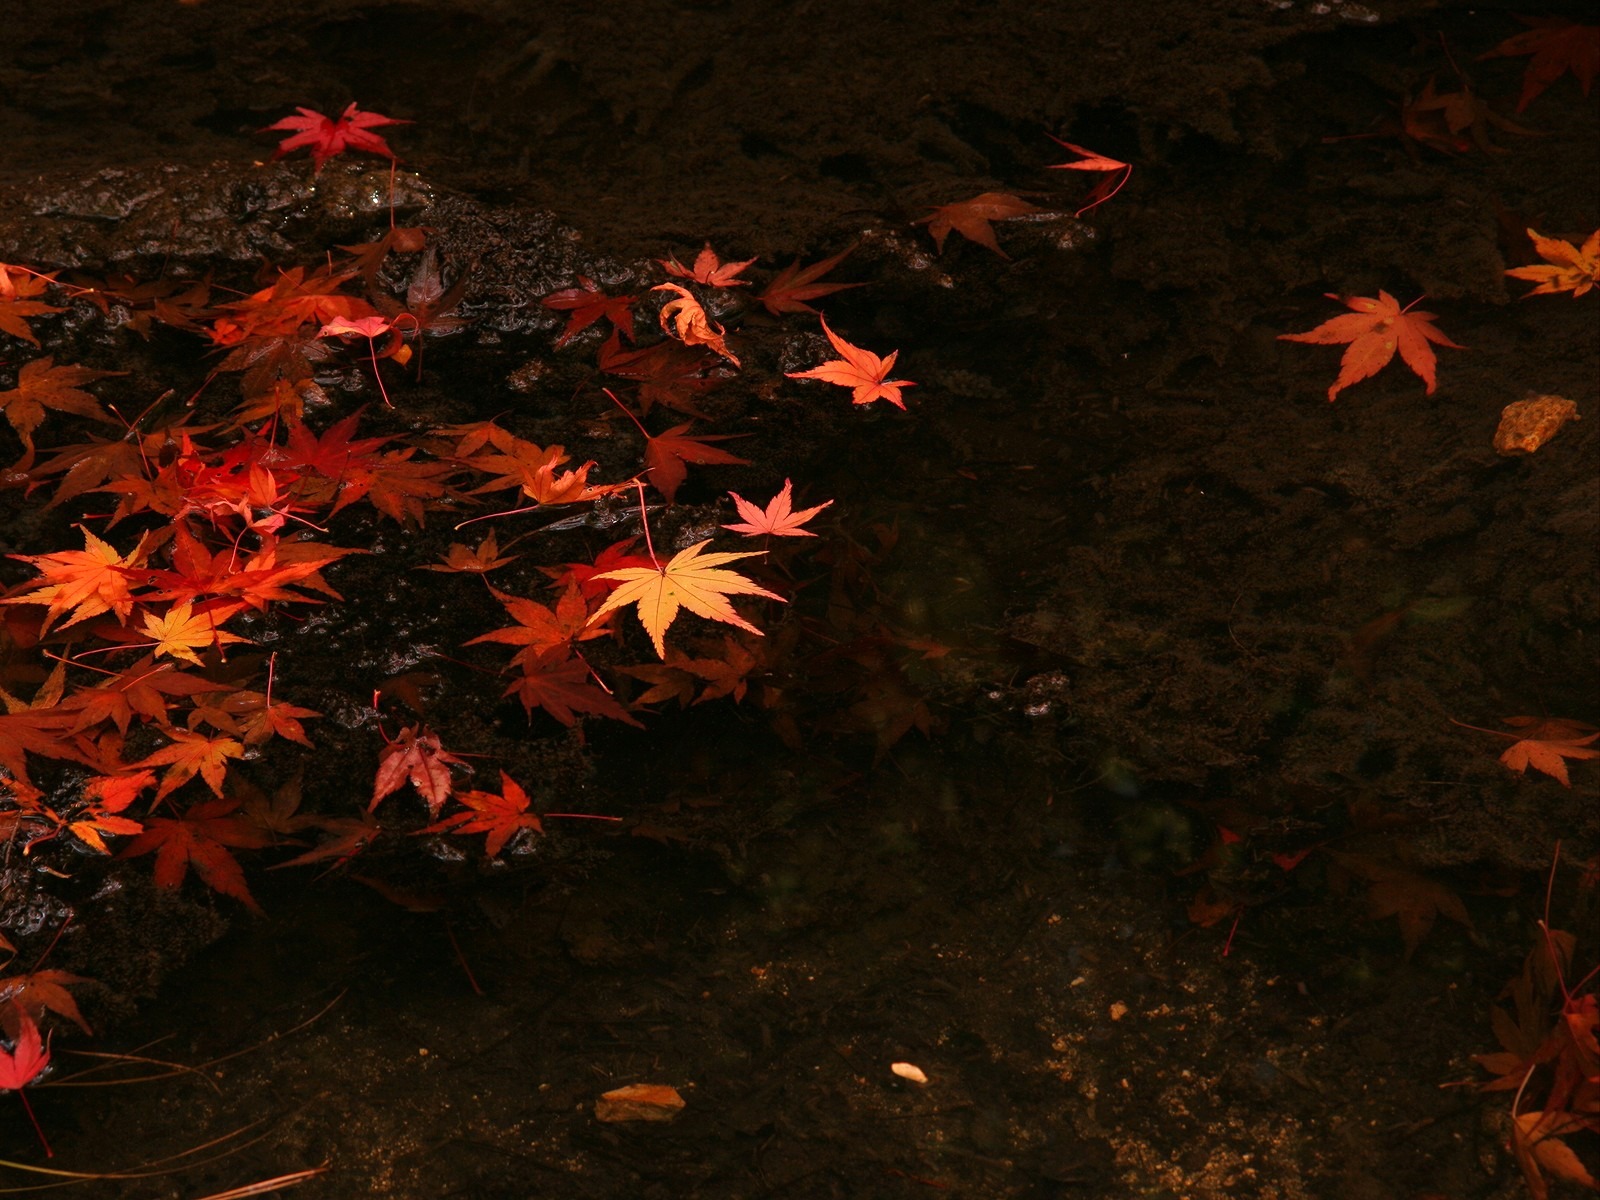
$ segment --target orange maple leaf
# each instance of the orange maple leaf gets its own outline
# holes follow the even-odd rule
[[[1600,25],[1582,25],[1560,17],[1536,17],[1517,15],[1516,19],[1530,28],[1511,36],[1489,51],[1479,56],[1479,60],[1501,57],[1533,56],[1524,74],[1522,91],[1517,106],[1519,113],[1545,89],[1571,70],[1587,97],[1600,66]]]
[[[724,328],[709,319],[697,299],[684,287],[674,284],[661,284],[651,290],[670,290],[678,295],[662,306],[659,317],[663,331],[674,335],[687,346],[705,345],[738,368],[740,361],[727,347]]]
[[[508,564],[521,556],[517,555],[501,555],[496,535],[490,531],[474,550],[461,543],[450,543],[445,556],[440,562],[421,565],[418,569],[442,573],[476,573],[482,575]]]
[[[175,728],[167,733],[173,742],[132,765],[140,768],[159,765],[170,765],[163,778],[156,797],[158,802],[198,773],[217,796],[221,797],[227,760],[242,758],[246,748],[238,741],[229,737],[208,737],[201,733]]]
[[[918,219],[912,224],[926,224],[939,252],[942,253],[947,236],[953,230],[966,238],[990,249],[1003,258],[1010,258],[999,246],[991,225],[993,221],[1014,219],[1045,211],[1011,194],[986,192],[968,200],[937,207],[927,216]]]
[[[569,646],[572,642],[602,636],[606,630],[590,626],[588,605],[576,580],[570,582],[554,610],[535,601],[490,588],[491,592],[517,623],[471,639],[463,644],[470,645],[491,642],[524,647],[511,659],[512,663],[525,669],[551,649]]]
[[[43,420],[47,408],[110,423],[115,421],[101,407],[97,398],[82,389],[79,385],[104,378],[123,375],[128,372],[98,370],[75,365],[55,366],[49,356],[26,363],[18,372],[16,388],[0,391],[0,408],[25,445],[31,448],[33,432]]]
[[[802,268],[798,258],[771,280],[757,299],[774,317],[791,312],[817,312],[805,301],[820,298],[835,292],[866,285],[859,283],[822,283],[818,281],[847,257],[856,248],[854,244],[839,253]]]
[[[1544,237],[1529,227],[1526,232],[1544,263],[1510,269],[1505,272],[1510,277],[1533,281],[1539,285],[1526,295],[1549,294],[1571,291],[1575,299],[1600,284],[1600,229],[1590,235],[1581,248],[1562,240]]]
[[[721,262],[708,241],[696,257],[692,268],[683,266],[676,258],[657,260],[669,275],[714,287],[749,286],[749,281],[735,278],[755,262],[755,258],[738,262]]]
[[[455,813],[418,831],[424,833],[452,831],[464,835],[482,833],[488,834],[485,848],[487,857],[496,858],[512,836],[525,829],[539,834],[544,831],[538,814],[529,811],[530,801],[528,795],[503,769],[501,773],[502,794],[473,790],[455,798],[470,811]]]
[[[143,566],[148,534],[127,555],[119,555],[114,547],[80,525],[85,541],[85,550],[65,551],[41,555],[11,555],[34,566],[41,572],[44,586],[20,596],[5,598],[0,604],[47,604],[48,608],[40,636],[64,613],[73,612],[65,627],[109,611],[125,624],[135,602],[130,586],[128,571]]]
[[[916,386],[912,381],[887,379],[900,352],[894,351],[884,358],[852,344],[835,334],[822,317],[821,322],[824,333],[842,357],[802,372],[785,372],[789,378],[817,379],[853,389],[852,402],[861,405],[882,398],[904,411],[905,405],[901,394],[902,388]]]
[[[1504,718],[1503,722],[1519,732],[1512,733],[1483,728],[1450,719],[1458,726],[1509,739],[1513,742],[1499,757],[1510,770],[1524,774],[1529,766],[1555,779],[1564,786],[1571,786],[1565,759],[1584,760],[1600,758],[1600,750],[1585,748],[1600,738],[1600,728],[1582,722],[1559,718],[1519,717]]]
[[[726,598],[731,595],[758,595],[782,602],[784,598],[734,571],[721,569],[726,564],[758,553],[754,552],[701,554],[709,539],[680,551],[667,564],[642,568],[621,568],[593,576],[600,580],[617,580],[621,583],[589,620],[595,623],[611,611],[636,603],[639,619],[651,637],[659,657],[666,659],[664,636],[682,607],[709,620],[727,623],[759,635],[762,631],[738,615]]]
[[[1428,342],[1465,350],[1434,327],[1435,313],[1402,309],[1390,294],[1380,289],[1378,298],[1340,296],[1329,292],[1328,297],[1344,303],[1355,312],[1333,318],[1305,333],[1279,335],[1279,339],[1314,344],[1349,344],[1342,357],[1340,374],[1327,393],[1331,402],[1341,390],[1382,370],[1392,359],[1397,347],[1406,365],[1426,383],[1426,394],[1433,394],[1436,384],[1436,358]]]
[[[736,492],[729,492],[744,522],[722,525],[723,528],[749,536],[765,535],[803,537],[816,536],[812,531],[800,528],[806,521],[833,503],[831,499],[819,505],[796,512],[792,510],[792,481],[786,478],[783,488],[768,504],[764,510],[746,500]]]
[[[31,298],[42,294],[47,285],[54,281],[54,274],[41,274],[28,269],[0,263],[0,331],[27,340],[37,347],[40,343],[25,319],[29,316],[65,311],[61,308]]]

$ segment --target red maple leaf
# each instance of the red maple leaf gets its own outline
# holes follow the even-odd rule
[[[169,730],[173,742],[132,765],[140,768],[170,764],[157,793],[158,801],[198,774],[219,798],[222,794],[227,760],[243,758],[245,747],[235,739],[227,737],[208,737],[201,733],[180,729]]]
[[[542,834],[543,828],[539,816],[529,811],[530,801],[526,793],[503,769],[501,773],[502,794],[476,790],[455,797],[469,811],[456,813],[417,832],[424,833],[453,831],[465,835],[484,833],[488,835],[485,850],[489,858],[496,857],[512,837],[523,829]]]
[[[451,764],[465,765],[462,759],[443,750],[439,737],[420,726],[403,727],[394,739],[388,741],[380,755],[369,812],[376,808],[379,803],[409,780],[428,805],[431,818],[437,818],[440,809],[453,793],[453,783],[449,768]]]
[[[617,332],[633,340],[632,306],[638,297],[631,295],[612,296],[603,291],[589,277],[578,275],[579,287],[562,289],[548,295],[540,302],[544,307],[557,311],[564,311],[570,314],[567,326],[555,343],[556,347],[563,346],[579,333],[602,318],[607,319]]]
[[[1073,214],[1075,218],[1112,198],[1128,182],[1133,169],[1131,164],[1116,160],[1047,134],[1053,141],[1080,156],[1080,160],[1048,165],[1047,169],[1106,173],[1107,177],[1099,181],[1086,199],[1086,203]]]
[[[645,458],[646,478],[671,503],[675,502],[677,492],[687,475],[686,464],[748,464],[748,460],[711,446],[706,443],[744,435],[703,435],[692,437],[686,435],[691,423],[687,422],[673,427],[658,435],[648,435]]]
[[[599,367],[606,373],[637,382],[640,386],[638,396],[641,411],[647,414],[656,403],[691,416],[706,420],[705,415],[693,405],[692,398],[696,393],[710,389],[727,376],[720,372],[707,372],[714,363],[704,355],[673,342],[663,342],[641,349],[623,350],[615,330],[599,350]]]
[[[1600,25],[1582,25],[1561,17],[1536,17],[1517,15],[1516,19],[1530,28],[1508,38],[1478,58],[1533,56],[1524,74],[1522,91],[1517,106],[1519,114],[1544,90],[1570,70],[1578,81],[1584,95],[1588,95],[1596,75],[1600,70]]]
[[[291,131],[291,136],[283,139],[273,157],[279,158],[302,147],[310,147],[315,171],[319,171],[326,160],[348,148],[367,151],[394,160],[396,156],[380,135],[371,132],[375,127],[412,122],[360,110],[353,101],[336,120],[315,110],[297,106],[298,116],[285,117],[261,131]]]
[[[20,1091],[38,1077],[50,1062],[50,1053],[43,1046],[37,1027],[31,1019],[25,1017],[22,1021],[11,1052],[0,1048],[0,1089]]]
[[[191,865],[204,884],[216,892],[236,898],[253,911],[261,911],[248,890],[241,868],[227,848],[260,848],[270,844],[270,836],[235,813],[242,801],[217,797],[193,805],[179,818],[147,817],[144,831],[119,854],[120,859],[156,852],[155,883],[170,890],[179,887]]]
[[[881,358],[872,352],[856,346],[835,334],[822,317],[821,322],[824,333],[842,357],[802,372],[785,372],[789,378],[817,379],[852,389],[852,402],[861,405],[882,398],[904,411],[905,407],[901,392],[904,387],[916,386],[911,381],[887,379],[898,357],[898,349]]]
[[[534,708],[542,708],[563,725],[574,726],[579,712],[620,720],[635,726],[640,725],[608,691],[602,689],[593,679],[593,673],[583,660],[573,655],[569,646],[562,645],[546,650],[536,657],[522,661],[522,674],[505,690],[504,695],[516,695],[529,716]]]
[[[1395,298],[1380,289],[1378,298],[1343,296],[1327,294],[1356,311],[1333,318],[1304,333],[1279,335],[1279,339],[1314,344],[1349,344],[1342,357],[1340,374],[1328,391],[1328,400],[1333,401],[1341,390],[1382,370],[1392,359],[1397,348],[1406,365],[1425,382],[1427,395],[1434,393],[1436,356],[1427,343],[1431,342],[1464,350],[1434,327],[1435,314],[1401,308]]]
[[[917,220],[912,224],[926,224],[939,252],[942,253],[947,236],[952,230],[989,249],[1003,258],[1010,258],[1000,249],[991,225],[993,221],[1014,219],[1045,211],[1011,194],[986,192],[968,200],[937,207],[927,216]]]

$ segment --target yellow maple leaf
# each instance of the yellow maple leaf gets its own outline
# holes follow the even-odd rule
[[[622,568],[591,576],[597,580],[618,580],[622,583],[590,618],[591,625],[611,611],[636,603],[640,621],[652,638],[659,657],[666,659],[664,636],[682,607],[709,620],[727,623],[761,636],[761,631],[738,615],[727,598],[731,595],[758,595],[781,601],[785,599],[735,571],[720,569],[726,564],[760,552],[701,553],[709,538],[678,553],[667,564],[656,567]]]
[[[249,639],[220,630],[219,625],[240,611],[245,606],[236,604],[220,606],[194,613],[191,601],[174,604],[163,616],[148,613],[143,616],[144,633],[153,639],[155,656],[168,655],[202,667],[202,662],[195,652],[196,647],[221,646],[227,644],[248,643]]]
[[[1510,269],[1505,272],[1509,276],[1535,282],[1539,285],[1526,295],[1549,294],[1571,291],[1575,299],[1600,284],[1600,229],[1590,235],[1581,248],[1560,239],[1544,237],[1530,228],[1526,231],[1533,244],[1534,248],[1546,263]]]

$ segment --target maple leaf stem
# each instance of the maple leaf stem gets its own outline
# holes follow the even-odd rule
[[[542,819],[568,819],[591,820],[618,823],[624,821],[622,817],[594,814],[555,812],[546,812],[539,814]]]
[[[375,380],[379,388],[385,406],[390,408],[394,407],[389,397],[380,373],[378,359],[376,353],[375,340],[369,335],[367,339],[369,343],[369,349]]]
[[[54,1158],[53,1152],[38,1121],[27,1095],[22,1089],[18,1089],[16,1093],[20,1099],[39,1140],[48,1158]]]
[[[651,436],[636,416],[607,388],[601,388],[605,393],[633,422],[647,440]]]
[[[1133,168],[1130,163],[1125,169],[1115,187],[1107,194],[1078,210],[1073,214],[1075,219],[1079,218],[1085,213],[1111,200],[1127,183],[1131,177]]]
[[[647,546],[647,550],[657,572],[663,570],[661,563],[654,550],[652,537],[649,529],[644,497],[644,483],[640,480],[634,480],[639,494],[639,501],[642,526]]]

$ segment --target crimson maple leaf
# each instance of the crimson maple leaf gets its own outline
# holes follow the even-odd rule
[[[1435,314],[1401,308],[1394,297],[1380,289],[1378,298],[1341,296],[1330,293],[1327,298],[1339,300],[1355,312],[1335,317],[1304,333],[1279,335],[1279,339],[1314,344],[1349,344],[1342,357],[1340,374],[1328,391],[1328,400],[1333,401],[1341,390],[1382,370],[1392,359],[1397,348],[1405,364],[1426,383],[1426,394],[1433,394],[1436,384],[1436,357],[1428,342],[1465,350],[1434,327]]]
[[[92,1037],[93,1031],[83,1017],[75,1000],[67,989],[90,981],[84,977],[61,970],[51,969],[0,979],[0,1023],[9,1038],[18,1039],[24,1020],[40,1021],[47,1010],[71,1021]]]
[[[302,147],[310,147],[315,171],[319,171],[326,160],[348,148],[367,151],[394,160],[396,156],[380,135],[371,132],[375,127],[412,122],[390,118],[378,113],[360,111],[352,101],[336,120],[313,109],[297,106],[298,116],[285,117],[261,131],[292,131],[292,136],[283,139],[273,157],[280,158]]]
[[[1128,182],[1133,169],[1131,164],[1117,160],[1047,134],[1054,142],[1080,156],[1079,160],[1047,165],[1047,169],[1108,173],[1106,177],[1098,182],[1087,198],[1086,203],[1074,213],[1074,217],[1080,217],[1086,212],[1111,199]]]
[[[1600,70],[1600,25],[1582,25],[1561,17],[1537,17],[1517,15],[1516,19],[1530,28],[1506,39],[1491,50],[1479,56],[1480,60],[1501,57],[1533,56],[1524,74],[1522,91],[1517,106],[1519,114],[1544,90],[1570,70],[1578,81],[1584,95],[1588,95],[1596,75]]]
[[[372,812],[382,800],[409,780],[428,805],[431,817],[437,818],[440,809],[453,792],[450,764],[464,765],[463,760],[445,751],[438,736],[418,725],[403,727],[393,740],[387,741],[380,758],[368,811]]]
[[[119,858],[131,858],[152,852],[156,853],[155,883],[170,890],[179,887],[191,865],[204,884],[216,892],[235,898],[257,913],[261,911],[248,889],[240,866],[227,848],[260,848],[270,844],[270,836],[235,813],[242,801],[217,797],[194,804],[180,818],[148,817],[143,831],[120,853]]]
[[[763,510],[735,492],[729,492],[744,522],[733,524],[724,524],[723,528],[749,536],[765,535],[803,537],[816,536],[813,532],[799,527],[834,502],[830,499],[819,505],[796,512],[792,510],[792,481],[786,478],[784,486]]]
[[[645,458],[646,478],[671,503],[675,502],[676,492],[687,476],[687,462],[699,465],[716,464],[745,465],[750,461],[711,446],[706,443],[744,435],[714,435],[686,436],[691,424],[687,422],[673,427],[658,435],[648,435]]]
[[[570,727],[576,724],[576,713],[586,713],[619,720],[635,726],[640,725],[610,693],[594,682],[592,671],[582,659],[573,655],[570,646],[564,644],[550,648],[532,657],[521,656],[522,673],[502,695],[516,695],[529,715],[535,707],[542,708],[561,723]]]
[[[947,236],[954,231],[973,241],[990,249],[1003,258],[1010,259],[999,246],[991,225],[993,221],[1014,219],[1045,211],[1011,194],[987,192],[968,200],[937,207],[927,216],[917,220],[912,224],[926,224],[939,252],[942,253]]]
[[[50,1053],[43,1046],[37,1027],[31,1018],[23,1017],[12,1051],[0,1050],[0,1089],[19,1091],[35,1080],[50,1062]]]
[[[638,382],[640,386],[638,396],[641,411],[647,414],[656,403],[694,417],[706,419],[705,415],[691,403],[693,395],[716,385],[725,376],[721,371],[707,374],[708,361],[704,355],[673,342],[663,342],[641,349],[623,351],[618,334],[615,330],[601,348],[598,355],[600,369],[607,373]]]
[[[417,832],[422,833],[453,831],[459,834],[487,833],[486,856],[496,858],[512,836],[525,829],[539,834],[544,831],[538,814],[529,812],[530,800],[526,793],[503,769],[501,773],[502,794],[476,790],[455,797],[469,811],[456,813]]]
[[[638,297],[631,295],[611,296],[604,292],[589,278],[580,274],[578,278],[580,287],[561,289],[548,295],[541,301],[542,306],[557,311],[565,311],[570,314],[567,325],[555,343],[556,347],[563,346],[579,333],[602,318],[607,319],[617,332],[633,340],[632,306]]]
[[[842,357],[802,372],[785,372],[789,378],[817,379],[852,389],[852,402],[861,405],[883,398],[904,411],[905,405],[901,394],[902,388],[916,386],[910,381],[888,379],[900,351],[894,351],[884,358],[850,343],[834,333],[823,318],[821,322],[824,333]]]

